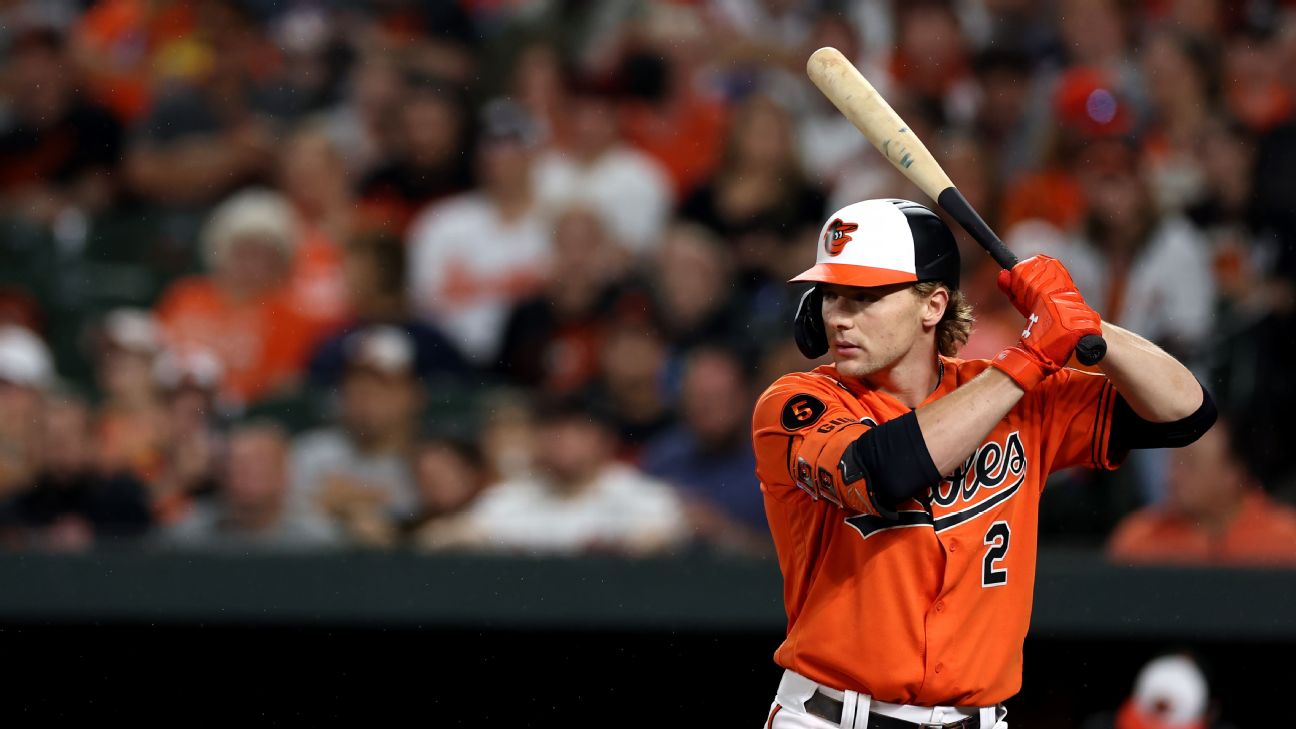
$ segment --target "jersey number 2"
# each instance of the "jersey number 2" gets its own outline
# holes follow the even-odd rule
[[[982,587],[988,587],[999,586],[1007,583],[1008,575],[1008,568],[1000,568],[996,569],[995,564],[1005,556],[1009,548],[1010,536],[1010,529],[1008,523],[1004,521],[996,521],[989,527],[983,542],[990,547],[984,557],[983,566]]]

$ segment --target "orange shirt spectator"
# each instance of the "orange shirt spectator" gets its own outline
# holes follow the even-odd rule
[[[312,341],[310,322],[299,315],[285,290],[279,289],[257,298],[241,300],[222,289],[221,285],[209,279],[194,277],[177,282],[165,294],[157,309],[157,315],[167,332],[168,340],[178,349],[205,348],[215,353],[225,369],[224,393],[238,403],[251,402],[290,382],[302,369]]]
[[[91,75],[90,89],[93,96],[114,111],[123,121],[138,121],[152,104],[155,63],[161,58],[168,60],[171,67],[187,58],[189,63],[201,62],[199,48],[184,43],[196,26],[196,14],[191,2],[158,3],[141,0],[105,0],[90,7],[80,18],[73,32],[78,54]]]
[[[1278,564],[1296,567],[1296,510],[1275,503],[1254,482],[1230,444],[1226,426],[1217,425],[1194,444],[1177,451],[1170,465],[1166,504],[1140,510],[1125,518],[1115,531],[1108,545],[1110,557],[1119,562],[1217,564]]]
[[[637,101],[628,102],[620,111],[620,119],[626,140],[658,161],[673,181],[676,195],[681,198],[710,176],[719,162],[727,123],[727,111],[723,104],[686,91],[657,103]]]
[[[344,256],[340,246],[321,229],[311,227],[305,229],[295,253],[289,280],[290,298],[299,315],[311,323],[313,331],[320,336],[330,334],[350,318],[343,261]]]
[[[223,393],[236,403],[248,403],[290,383],[302,370],[317,329],[295,306],[288,282],[298,234],[292,207],[281,195],[265,191],[248,191],[234,196],[217,208],[204,233],[212,274],[179,280],[163,296],[155,311],[170,344],[181,351],[196,348],[211,350],[223,366]]]
[[[294,206],[301,227],[288,284],[294,305],[302,317],[312,321],[320,337],[331,334],[350,318],[348,307],[342,248],[356,227],[355,200],[351,191],[351,180],[343,158],[332,140],[320,126],[302,126],[295,131],[283,146],[279,161],[279,187]]]

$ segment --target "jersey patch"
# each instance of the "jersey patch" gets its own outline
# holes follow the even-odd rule
[[[781,413],[781,424],[787,431],[795,431],[812,425],[817,422],[826,410],[825,404],[817,398],[807,394],[798,394],[788,400]]]

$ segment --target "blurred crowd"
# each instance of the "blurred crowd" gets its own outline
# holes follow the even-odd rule
[[[1284,370],[1296,344],[1296,75],[1296,3],[1273,0],[673,0],[3,0],[0,14],[0,540],[7,549],[84,549],[123,542],[178,549],[478,549],[541,554],[650,553],[699,549],[766,555],[771,548],[748,433],[754,397],[780,374],[809,367],[788,336],[798,291],[783,282],[808,264],[824,216],[854,200],[890,196],[925,201],[804,78],[810,51],[833,45],[852,58],[939,158],[972,203],[1017,253],[1059,256],[1102,317],[1145,335],[1189,364],[1222,406],[1222,424],[1190,450],[1137,452],[1118,473],[1065,472],[1052,479],[1042,515],[1042,539],[1106,545],[1115,560],[1296,561],[1295,468],[1285,452],[1296,385]],[[1021,321],[994,286],[995,263],[963,236],[964,286],[977,309],[977,326],[961,357],[988,357],[1016,339]]]

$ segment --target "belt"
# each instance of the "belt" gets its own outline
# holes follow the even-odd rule
[[[972,716],[949,723],[918,723],[870,712],[867,725],[868,729],[980,729],[981,724],[979,716]],[[837,725],[841,725],[844,703],[830,697],[820,691],[816,690],[803,706],[805,711]]]

